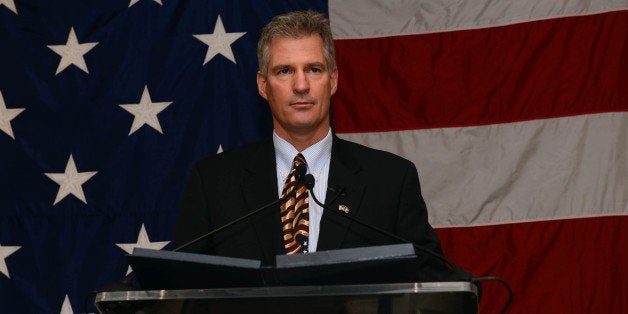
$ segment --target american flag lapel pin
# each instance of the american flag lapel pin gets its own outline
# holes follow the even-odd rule
[[[344,212],[346,214],[347,214],[351,211],[350,210],[346,205],[339,205],[338,210]]]

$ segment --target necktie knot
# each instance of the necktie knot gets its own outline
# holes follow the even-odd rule
[[[307,165],[306,161],[304,157],[301,153],[300,153],[296,155],[293,161],[293,169],[295,169],[301,165],[303,164]]]
[[[289,176],[294,175],[296,181],[300,181],[307,171],[307,163],[303,155],[299,153],[300,154],[296,155],[293,161],[293,165]]]

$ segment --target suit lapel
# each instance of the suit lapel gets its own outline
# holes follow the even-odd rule
[[[359,181],[358,174],[362,169],[352,152],[346,148],[344,141],[334,136],[332,147],[328,184],[329,189],[326,196],[325,205],[335,211],[340,211],[339,207],[350,210],[347,215],[355,217],[361,207],[360,203],[363,197],[364,189],[364,183]],[[325,211],[322,216],[317,250],[328,250],[341,248],[350,222],[348,219],[339,216]]]
[[[243,178],[242,189],[244,198],[250,211],[257,209],[278,199],[277,191],[276,166],[274,149],[272,139],[270,138],[261,143],[260,147],[257,153],[251,155],[245,167],[245,178]],[[273,206],[252,219],[262,255],[261,258],[264,263],[274,263],[274,256],[280,254],[284,251],[281,229],[279,206]]]

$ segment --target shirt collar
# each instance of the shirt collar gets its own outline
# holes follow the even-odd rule
[[[319,171],[329,159],[331,155],[332,142],[333,136],[332,138],[331,127],[327,134],[323,139],[301,152],[306,160],[309,172],[319,172]],[[299,152],[288,142],[277,135],[275,131],[273,131],[273,140],[276,156],[276,160],[278,168],[283,168],[282,165],[288,167],[288,171],[292,167],[292,163],[294,158]]]

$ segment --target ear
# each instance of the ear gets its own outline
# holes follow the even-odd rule
[[[332,72],[330,76],[331,91],[331,95],[334,95],[337,89],[338,79],[338,70],[336,67]]]
[[[262,97],[267,100],[268,100],[268,97],[266,92],[266,88],[267,80],[264,76],[259,70],[257,73],[257,80],[258,92],[260,95]]]

